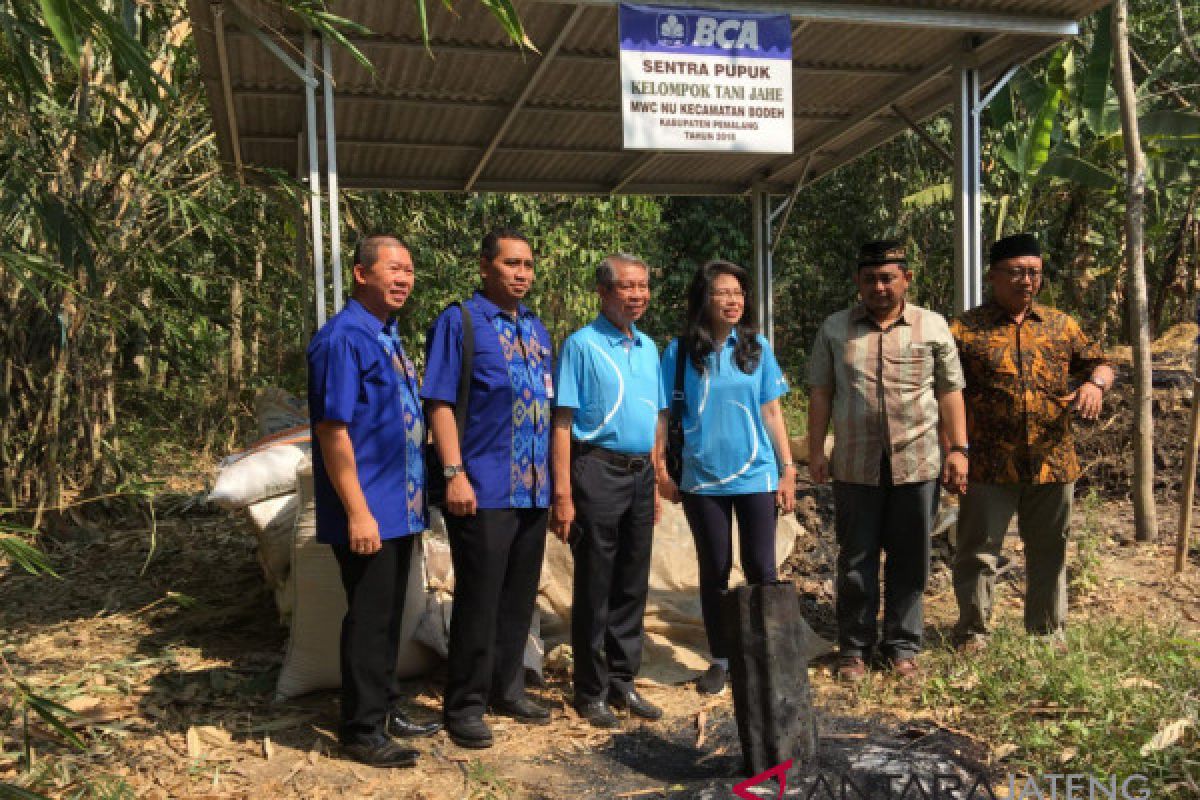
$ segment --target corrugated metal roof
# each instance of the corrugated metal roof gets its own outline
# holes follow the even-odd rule
[[[970,58],[980,67],[985,83],[1057,43],[1055,35],[998,32],[995,15],[1023,15],[1036,20],[1075,20],[1102,7],[1106,0],[981,0],[823,4],[766,0],[755,7],[793,11],[794,154],[786,155],[699,153],[650,153],[622,150],[616,7],[601,0],[585,0],[574,25],[567,25],[578,8],[562,0],[517,3],[530,38],[544,54],[568,26],[555,56],[532,87],[528,86],[547,56],[517,49],[481,4],[457,4],[455,15],[436,2],[427,2],[432,46],[424,48],[412,0],[334,0],[331,11],[365,25],[372,33],[351,37],[375,66],[374,75],[337,47],[333,55],[339,176],[342,187],[513,191],[719,194],[746,192],[754,183],[782,193],[803,177],[815,179],[906,129],[892,104],[921,120],[952,104],[954,67]],[[237,139],[250,178],[262,167],[297,174],[305,112],[301,81],[256,38],[229,21],[235,13],[243,14],[300,62],[303,33],[277,2],[262,0],[189,0],[202,74],[207,87],[222,157],[232,165],[234,135],[226,110],[214,19],[223,18]],[[877,19],[879,10],[900,10],[909,15],[945,14],[955,18],[944,26],[924,15],[925,26],[883,24]],[[877,13],[872,23],[813,17],[795,10],[831,8],[842,18],[848,9]],[[965,29],[963,13],[978,14],[982,33]],[[487,149],[511,115],[489,158]],[[731,0],[700,0],[707,5]]]

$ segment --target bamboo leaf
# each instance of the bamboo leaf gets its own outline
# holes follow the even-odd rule
[[[38,716],[72,744],[80,749],[86,749],[86,745],[76,732],[72,731],[62,720],[66,718],[77,716],[73,711],[51,700],[34,694],[23,683],[19,685],[24,694],[24,703]]]
[[[29,41],[32,37],[28,35],[27,26],[21,24],[8,14],[0,14],[0,28],[7,43],[7,48],[18,75],[14,76],[6,71],[2,79],[25,98],[26,104],[30,103],[34,94],[46,91],[45,79],[37,63],[29,51]]]
[[[504,30],[512,40],[521,47],[526,48],[536,53],[538,50],[526,33],[513,3],[509,0],[480,0],[481,4],[495,15]]]
[[[68,284],[66,277],[56,265],[39,256],[13,251],[0,251],[0,266],[19,283],[24,290],[28,292],[43,309],[50,311],[43,291],[36,281],[40,279],[61,288],[66,288]]]
[[[28,542],[25,538],[15,535],[0,533],[0,554],[31,575],[48,575],[60,578],[51,565],[48,557],[44,552]]]
[[[430,48],[430,38],[428,24],[428,14],[425,0],[414,0],[423,41],[427,51],[432,57],[432,51]]]
[[[64,54],[76,69],[80,67],[80,45],[73,19],[72,8],[70,0],[39,0],[44,20]]]

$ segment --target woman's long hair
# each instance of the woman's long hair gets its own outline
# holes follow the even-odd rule
[[[757,336],[758,332],[750,290],[749,276],[746,270],[734,263],[722,260],[711,260],[700,267],[694,275],[687,292],[687,314],[682,337],[687,344],[691,361],[698,372],[703,371],[706,357],[724,343],[714,343],[709,301],[714,281],[720,275],[729,275],[735,278],[745,294],[745,299],[743,316],[735,328],[737,336],[733,359],[737,367],[746,374],[752,373],[761,361],[762,348]]]

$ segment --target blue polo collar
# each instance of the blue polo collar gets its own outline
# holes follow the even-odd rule
[[[620,345],[631,340],[602,313],[599,313],[593,323],[597,333],[605,337],[612,346]],[[631,323],[632,342],[636,346],[641,346],[640,334],[636,326]]]

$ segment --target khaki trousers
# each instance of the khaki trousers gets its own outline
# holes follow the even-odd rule
[[[960,504],[956,553],[953,566],[953,582],[960,615],[953,634],[959,639],[988,633],[992,610],[996,574],[1005,535],[1013,514],[1017,514],[1019,534],[1024,545],[1027,571],[1024,622],[1027,632],[1035,634],[1056,633],[1064,628],[1067,608],[1065,557],[1068,538],[1074,486],[1074,482],[1042,484],[1023,483],[1005,484],[971,483]]]

